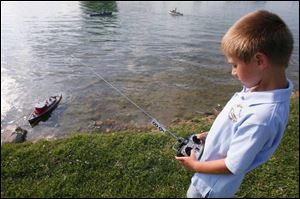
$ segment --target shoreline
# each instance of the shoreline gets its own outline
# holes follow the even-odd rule
[[[47,140],[51,141],[53,140],[64,139],[77,134],[107,134],[112,133],[131,132],[135,132],[139,133],[146,132],[152,133],[158,131],[155,127],[150,124],[142,125],[138,125],[135,123],[131,123],[127,124],[110,119],[102,121],[102,120],[95,121],[91,121],[87,126],[63,135],[49,136],[36,137],[32,139],[27,139],[26,134],[24,139],[20,142],[28,142],[35,143],[41,140]],[[219,112],[222,110],[222,107],[218,106],[213,108],[211,112],[199,112],[197,116],[189,118],[174,118],[167,127],[170,129],[176,129],[176,128],[188,125],[193,126],[197,126],[197,123],[205,124],[207,126],[211,126]],[[1,143],[7,143],[3,137],[5,138],[5,132],[11,136],[13,130],[19,126],[11,127],[13,126],[8,126],[9,132],[4,131],[3,135],[1,132]],[[291,96],[291,100],[296,99],[294,98],[299,98],[299,91],[293,91]]]

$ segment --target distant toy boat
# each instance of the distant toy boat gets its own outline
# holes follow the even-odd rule
[[[183,14],[179,12],[178,12],[175,10],[170,10],[169,13],[170,14],[174,16],[183,16]]]
[[[57,106],[61,100],[62,98],[62,94],[55,96],[51,96],[50,98],[43,102],[39,102],[39,103],[35,105],[35,107],[28,120],[31,126],[33,127],[39,123],[39,121],[44,120],[46,117],[47,119],[49,118],[50,114]],[[48,118],[47,117],[48,115]]]
[[[91,17],[98,16],[111,16],[112,14],[112,12],[106,11],[103,12],[90,14]]]

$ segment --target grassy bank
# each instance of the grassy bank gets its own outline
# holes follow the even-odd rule
[[[28,142],[20,144],[5,144],[1,146],[1,197],[165,197],[185,197],[192,173],[182,168],[174,158],[175,152],[170,148],[174,142],[172,137],[159,133],[149,133],[119,132],[106,134],[86,134],[53,141],[39,141],[34,144]],[[273,157],[265,164],[247,175],[236,197],[299,197],[298,187],[299,183],[299,95],[292,99],[289,123],[282,142]],[[209,130],[210,124],[206,118],[197,118],[190,121],[174,126],[173,130],[184,136],[189,135],[191,131]]]

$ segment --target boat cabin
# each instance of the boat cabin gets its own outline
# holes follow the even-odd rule
[[[44,112],[47,108],[47,103],[45,102],[40,102],[36,104],[35,107],[34,113],[36,114],[40,114]]]

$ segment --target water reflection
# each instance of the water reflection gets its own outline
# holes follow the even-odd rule
[[[83,11],[86,14],[102,12],[103,11],[118,12],[118,7],[116,1],[80,1],[80,7]]]

